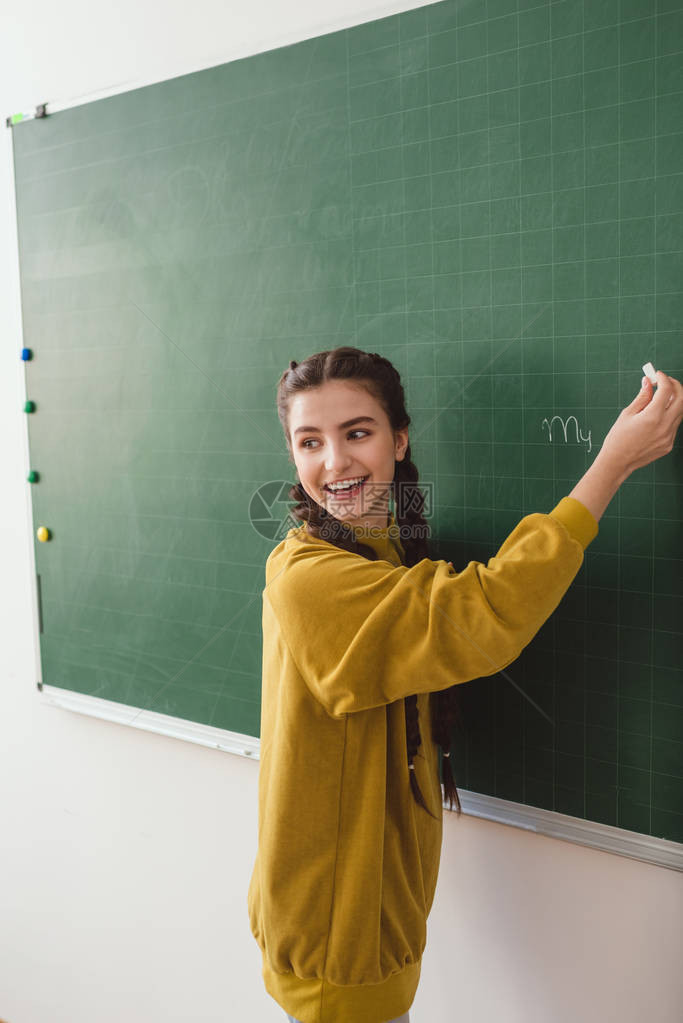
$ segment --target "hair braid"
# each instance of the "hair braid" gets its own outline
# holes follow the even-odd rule
[[[288,425],[289,401],[295,393],[320,386],[330,379],[350,380],[366,388],[385,409],[393,430],[405,429],[411,421],[405,406],[405,396],[399,373],[390,361],[377,353],[368,353],[350,346],[342,346],[335,349],[314,354],[299,363],[292,359],[278,382],[277,407],[292,462]],[[423,516],[424,496],[418,484],[418,470],[411,458],[409,443],[402,461],[395,461],[393,488],[397,519],[408,568],[430,555],[427,540],[428,526]],[[295,503],[291,515],[306,523],[306,532],[369,560],[378,560],[374,548],[360,542],[347,524],[337,519],[313,499],[299,482],[290,488],[289,497]],[[442,781],[449,808],[462,812],[450,762],[451,731],[455,721],[463,722],[458,705],[457,686],[430,694],[430,712],[433,738],[442,749]],[[406,741],[411,790],[416,801],[429,813],[416,778],[413,761],[422,743],[416,694],[405,697]]]
[[[462,726],[462,718],[458,704],[456,687],[450,689],[429,694],[433,737],[442,750],[442,780],[445,796],[450,808],[455,804],[458,814],[462,810],[453,775],[450,754],[452,727],[457,720]],[[404,459],[395,463],[394,485],[396,506],[396,518],[399,526],[420,526],[426,522],[423,516],[424,496],[418,485],[419,474],[416,465],[412,462],[409,444]],[[422,538],[420,529],[405,529],[406,539],[402,541],[408,565],[413,565],[429,555],[427,541]],[[406,699],[406,713],[408,734],[416,737],[416,746],[413,751],[408,745],[409,765],[421,742],[418,720],[417,697]],[[414,772],[411,772],[411,786],[414,780]],[[408,699],[415,701],[409,704]]]

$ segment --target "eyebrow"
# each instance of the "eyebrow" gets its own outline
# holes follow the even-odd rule
[[[339,424],[338,429],[341,430],[349,427],[358,423],[365,422],[377,425],[377,421],[373,418],[369,416],[360,416]],[[294,431],[294,435],[304,432],[321,432],[320,429],[314,426],[300,426]]]

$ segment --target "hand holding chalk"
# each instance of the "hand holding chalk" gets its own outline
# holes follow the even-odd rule
[[[645,377],[642,382],[643,388],[646,388],[646,380],[649,380],[653,386],[657,386],[657,375],[652,363],[648,362],[641,368],[645,374]],[[670,404],[674,397],[670,397],[666,407]]]
[[[599,455],[604,463],[609,458],[614,467],[621,466],[625,474],[623,479],[635,470],[669,453],[672,449],[677,430],[683,417],[683,386],[678,380],[654,369],[651,362],[642,367],[646,375],[643,379],[641,390],[632,402],[622,411],[605,438]],[[658,389],[654,394],[653,385]]]
[[[646,387],[646,379],[650,381],[656,387],[658,382],[656,372],[651,362],[647,362],[642,368],[647,377],[643,379],[643,387]],[[667,403],[667,409],[674,397],[672,394]]]
[[[622,411],[608,433],[596,458],[569,495],[582,502],[598,521],[618,488],[635,469],[646,465],[671,451],[677,431],[683,417],[683,384],[646,363],[643,369],[646,374],[642,381],[641,390],[631,403]],[[653,392],[653,377],[657,392]]]

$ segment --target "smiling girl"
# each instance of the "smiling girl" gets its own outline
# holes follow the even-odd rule
[[[263,598],[263,676],[259,787],[259,848],[248,892],[249,925],[262,951],[264,985],[294,1023],[405,1023],[416,992],[440,860],[443,799],[461,811],[449,761],[457,684],[496,673],[517,658],[558,604],[582,564],[584,550],[597,533],[597,523],[618,487],[633,470],[670,451],[683,414],[683,386],[660,371],[656,396],[649,381],[616,420],[587,474],[552,511],[525,516],[487,564],[471,562],[457,573],[449,562],[429,558],[424,502],[410,448],[408,415],[399,375],[388,359],[347,346],[291,363],[278,383],[277,408],[299,481],[290,491],[299,525],[269,554]]]

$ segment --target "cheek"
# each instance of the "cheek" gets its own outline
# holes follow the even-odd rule
[[[295,466],[299,478],[302,482],[306,481],[310,478],[315,476],[312,465],[304,459],[295,458]]]

